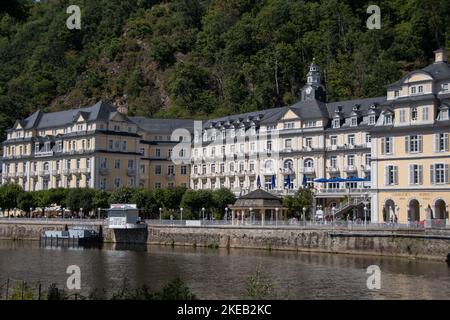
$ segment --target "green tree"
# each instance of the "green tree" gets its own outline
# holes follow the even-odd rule
[[[22,188],[18,185],[13,183],[6,183],[0,187],[0,207],[1,207],[3,211],[8,211],[8,217],[10,213],[11,208],[12,209],[17,208],[18,200],[19,196],[23,192]]]
[[[21,210],[25,212],[30,213],[30,209],[36,207],[36,201],[33,193],[31,192],[21,192],[17,198],[17,207]]]
[[[135,194],[136,190],[135,188],[127,186],[122,186],[117,189],[114,190],[111,194],[110,199],[110,203],[113,204],[124,204],[131,203]]]
[[[213,200],[216,216],[219,220],[220,219],[224,216],[225,210],[225,209],[228,205],[233,204],[235,203],[236,199],[235,195],[229,189],[225,188],[220,188],[222,189],[215,190],[213,191],[212,196],[212,202]]]
[[[83,215],[85,215],[95,209],[96,209],[94,201],[95,194],[95,190],[87,188],[80,188],[76,189],[70,190],[67,195],[66,204],[70,210],[76,212],[80,213],[83,208]]]
[[[201,215],[201,208],[205,208],[209,213],[214,205],[212,195],[212,191],[208,190],[187,190],[184,194],[181,203],[181,207],[183,207],[187,212],[191,214],[193,218],[198,219]]]
[[[313,192],[309,189],[299,189],[294,196],[285,196],[283,199],[283,206],[287,207],[289,212],[291,216],[301,217],[303,213],[303,208],[307,209],[306,213],[308,214],[312,205],[313,199]]]

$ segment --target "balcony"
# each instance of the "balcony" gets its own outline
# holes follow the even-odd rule
[[[173,173],[168,173],[167,175],[167,179],[170,180],[174,180],[175,178],[175,174]]]
[[[99,169],[99,174],[104,176],[109,174],[109,169],[104,167]]]
[[[234,171],[227,171],[226,173],[225,171],[225,176],[232,177],[236,174],[235,173]]]
[[[68,176],[72,175],[71,174],[71,170],[69,169],[63,169],[63,175]]]
[[[31,171],[30,174],[31,177],[37,177],[38,176],[38,172],[36,171]]]
[[[24,172],[17,172],[16,171],[15,176],[19,178],[23,178],[24,176]]]
[[[249,170],[248,172],[247,170],[247,175],[250,176],[255,176],[256,173],[255,170]]]
[[[81,171],[81,173],[85,175],[89,175],[91,173],[91,169],[89,168],[82,168]]]
[[[77,168],[73,168],[75,169],[71,169],[70,172],[75,175],[80,175],[81,173],[81,169]]]
[[[362,165],[364,171],[366,172],[370,172],[371,170],[371,165],[369,164],[365,164],[367,165]]]
[[[35,156],[36,158],[45,157],[49,157],[54,155],[54,151],[50,150],[52,151],[47,151],[39,152],[41,151],[35,152]]]
[[[239,177],[244,177],[246,174],[246,172],[242,170],[242,171],[235,172],[237,173],[235,174]]]
[[[314,174],[315,172],[315,168],[313,167],[305,167],[300,170],[300,171],[305,174]]]
[[[294,170],[291,168],[286,168],[282,169],[282,174],[285,175],[291,175],[295,174]]]
[[[58,170],[52,170],[52,175],[54,176],[58,176],[60,173],[60,171]]]
[[[340,172],[340,169],[337,167],[328,167],[327,169],[330,174],[336,174]]]
[[[132,168],[128,168],[127,171],[127,176],[133,177],[131,176],[136,176],[136,169]]]
[[[275,170],[265,169],[263,171],[263,175],[269,176],[267,175],[275,175],[276,173],[276,171]]]
[[[357,167],[354,165],[350,165],[345,167],[345,172],[350,173],[356,173],[357,171]]]
[[[39,176],[44,177],[46,177],[50,175],[50,174],[49,170],[43,170],[39,172]]]

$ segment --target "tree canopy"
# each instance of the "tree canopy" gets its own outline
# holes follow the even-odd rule
[[[314,57],[321,68],[330,101],[381,95],[385,94],[385,85],[398,79],[403,73],[426,65],[432,61],[434,49],[449,46],[450,14],[447,0],[386,0],[378,1],[381,11],[381,30],[369,30],[366,26],[368,1],[332,0],[301,1],[297,0],[175,0],[171,1],[149,0],[73,0],[49,0],[45,1],[17,0],[11,1],[11,6],[0,5],[0,136],[18,118],[25,117],[37,109],[52,111],[88,105],[100,99],[114,103],[125,98],[132,115],[167,117],[195,117],[206,118],[285,105],[298,100],[300,87],[304,84],[308,65]],[[81,10],[81,30],[70,30],[65,27],[67,16],[66,9],[70,4],[79,5]]]

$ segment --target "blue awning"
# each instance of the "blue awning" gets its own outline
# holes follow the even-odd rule
[[[352,177],[344,180],[346,180],[346,182],[359,182],[370,181],[369,179],[365,178],[356,177]]]

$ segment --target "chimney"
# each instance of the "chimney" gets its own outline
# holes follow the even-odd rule
[[[435,56],[435,63],[447,62],[447,53],[445,49],[441,48],[435,51],[434,50]]]

